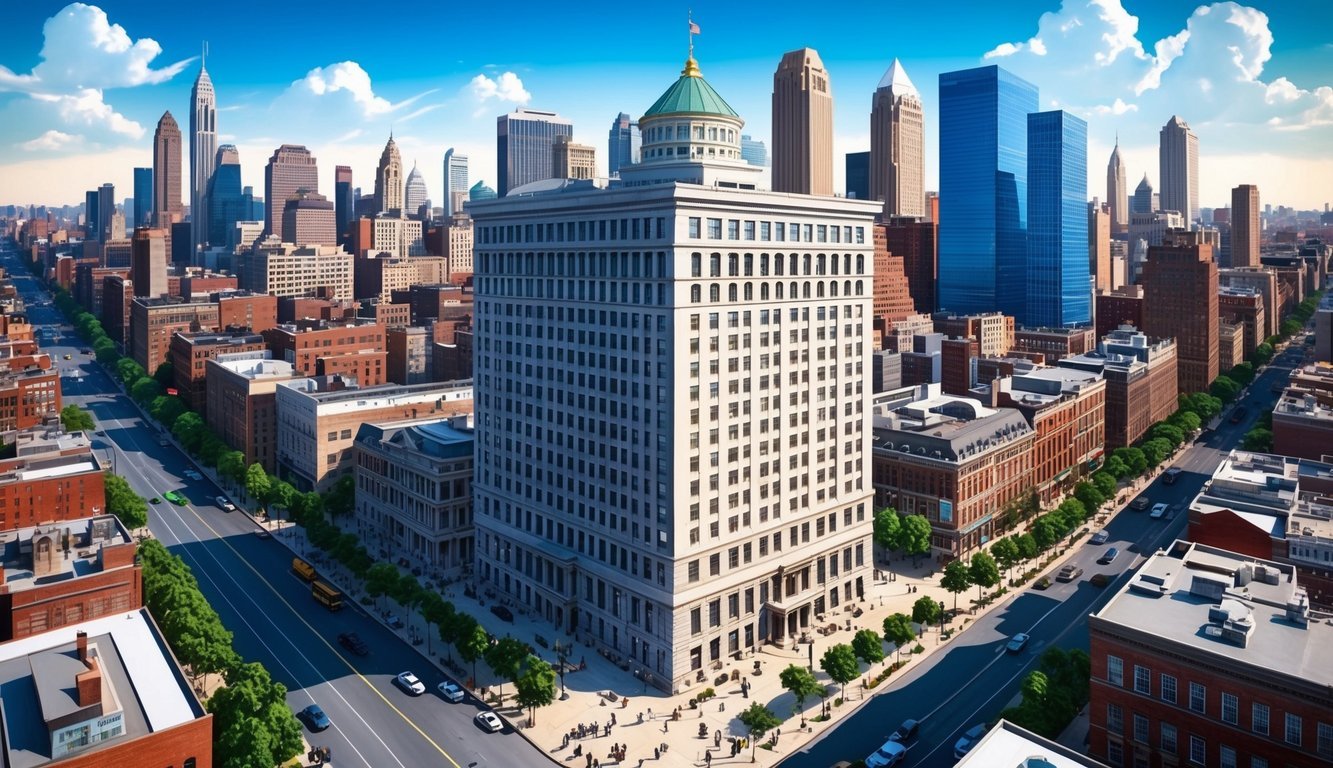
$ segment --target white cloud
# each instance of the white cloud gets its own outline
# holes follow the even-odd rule
[[[1039,38],[1033,37],[1028,44],[1029,49],[1034,55],[1045,56],[1047,52],[1044,42]]]
[[[1135,95],[1141,95],[1144,91],[1159,88],[1162,74],[1171,66],[1172,62],[1182,54],[1191,34],[1186,30],[1158,41],[1155,46],[1155,54],[1152,58],[1152,65],[1135,86]]]
[[[1000,44],[993,49],[985,53],[983,59],[989,59],[999,57],[1009,57],[1019,52],[1023,48],[1023,43],[1012,43],[1006,42]]]
[[[1117,97],[1111,105],[1099,105],[1093,108],[1094,112],[1099,115],[1123,115],[1130,112],[1134,112],[1138,110],[1137,105],[1124,102],[1121,98]]]
[[[101,90],[88,88],[69,94],[55,95],[35,92],[32,97],[39,102],[53,105],[66,125],[80,125],[95,128],[102,127],[119,136],[132,139],[142,138],[146,131],[138,122],[128,119],[103,101]]]
[[[347,93],[360,108],[366,117],[371,117],[389,112],[395,107],[388,100],[375,95],[369,74],[355,61],[345,61],[310,70],[302,80],[295,81],[292,85],[292,89],[303,89],[307,92],[316,96],[322,96],[343,92]]]
[[[531,95],[525,88],[520,78],[513,72],[507,71],[493,79],[483,74],[476,75],[469,83],[474,98],[479,102],[485,102],[493,100],[524,105],[531,101]]]
[[[53,129],[47,131],[38,137],[19,145],[21,149],[28,151],[59,150],[82,138],[82,137],[65,133]]]

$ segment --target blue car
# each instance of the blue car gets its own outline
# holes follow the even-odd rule
[[[312,732],[319,732],[325,730],[330,727],[331,723],[328,717],[317,704],[312,704],[304,708],[300,713],[300,717]]]

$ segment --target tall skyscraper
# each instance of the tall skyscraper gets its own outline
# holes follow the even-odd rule
[[[1168,244],[1150,246],[1140,282],[1144,286],[1143,305],[1144,332],[1154,339],[1175,338],[1177,343],[1177,373],[1179,394],[1206,392],[1219,373],[1219,277],[1211,245],[1201,244],[1196,232],[1176,232]]]
[[[100,196],[98,190],[89,190],[85,192],[84,217],[84,228],[85,240],[100,241],[101,237],[99,210]]]
[[[608,174],[613,177],[617,175],[621,167],[627,166],[638,162],[641,144],[641,136],[638,123],[632,120],[629,114],[621,112],[613,121],[608,138]]]
[[[377,213],[392,212],[396,214],[404,214],[404,182],[401,159],[398,149],[391,134],[384,148],[378,163],[375,181],[375,204]]]
[[[1091,291],[1088,253],[1087,162],[1087,123],[1070,113],[1056,110],[1027,115],[1027,148],[1028,244],[1025,313],[1017,316],[1021,324],[1036,327],[1064,327],[1091,323]]]
[[[281,234],[285,202],[302,189],[312,192],[318,192],[317,161],[305,146],[285,144],[276,149],[265,169],[265,236]]]
[[[873,199],[870,194],[870,173],[871,151],[845,154],[845,195],[849,198],[868,200]]]
[[[755,139],[750,135],[744,133],[741,137],[741,158],[748,164],[759,167],[767,167],[769,163],[767,147],[764,141]]]
[[[1150,214],[1155,212],[1154,199],[1154,190],[1145,173],[1143,178],[1136,188],[1130,206],[1130,214]]]
[[[772,101],[772,130],[773,150],[771,187],[774,191],[829,196],[833,195],[833,105],[829,77],[818,54],[814,49],[804,48],[784,54],[774,75]]]
[[[166,233],[160,229],[150,228],[142,228],[135,231],[131,244],[131,266],[130,277],[133,283],[134,297],[155,297],[165,295],[168,291],[167,275],[168,247]]]
[[[469,181],[468,156],[457,153],[454,148],[449,148],[446,152],[444,158],[444,207],[446,220],[451,219],[454,214],[462,212],[464,202],[468,201]]]
[[[498,196],[503,197],[516,188],[530,182],[552,178],[553,146],[557,135],[573,136],[572,122],[553,112],[522,108],[513,112],[497,117],[497,152]]]
[[[940,74],[940,196],[938,262],[938,308],[961,315],[997,311],[1019,317],[1024,307],[1027,215],[1027,115],[1038,110],[1038,88],[998,66],[985,67]]]
[[[1114,287],[1111,277],[1111,244],[1110,209],[1109,204],[1101,203],[1095,199],[1088,206],[1087,212],[1088,220],[1088,244],[1089,266],[1094,279],[1094,288],[1098,291],[1109,291]]]
[[[191,93],[190,144],[192,245],[192,252],[210,242],[210,207],[207,200],[207,196],[217,157],[216,101],[213,86],[206,70],[202,64]]]
[[[98,200],[96,224],[96,230],[99,241],[104,242],[113,239],[112,232],[112,220],[116,213],[115,196],[115,189],[112,183],[104,183],[98,189]]]
[[[1260,267],[1260,248],[1259,191],[1257,186],[1245,184],[1234,187],[1232,191],[1231,232],[1231,253],[1230,264],[1231,268],[1242,267]]]
[[[238,150],[234,145],[224,144],[217,149],[207,196],[209,245],[232,249],[236,244],[236,223],[246,219],[247,212],[242,192],[241,169]]]
[[[135,227],[147,227],[153,224],[152,213],[154,209],[153,200],[153,168],[136,167],[133,172],[134,206],[133,215]]]
[[[337,239],[334,204],[321,194],[299,189],[295,194],[285,200],[282,219],[281,241],[299,246],[312,245],[334,245]]]
[[[428,193],[425,180],[414,161],[414,166],[407,176],[404,195],[404,208],[403,212],[405,216],[416,216],[422,206],[428,204]],[[426,210],[425,219],[430,219],[430,212]]]
[[[169,230],[171,224],[180,222],[182,218],[181,183],[181,164],[182,138],[179,126],[168,110],[158,121],[154,136],[153,175],[154,226],[160,229]]]
[[[871,124],[870,199],[883,200],[885,216],[924,216],[924,120],[921,96],[896,57],[881,80],[872,98]]]
[[[337,231],[337,245],[345,245],[350,235],[350,230],[353,218],[355,199],[352,185],[353,181],[351,166],[335,166],[335,224]]]
[[[1159,136],[1159,155],[1161,194],[1161,209],[1178,211],[1185,217],[1186,227],[1193,227],[1199,213],[1198,204],[1198,140],[1187,124],[1177,116],[1173,116],[1161,130]]]
[[[1111,235],[1117,236],[1127,232],[1129,219],[1128,202],[1126,188],[1125,167],[1118,146],[1118,135],[1116,143],[1108,162],[1107,173],[1107,201],[1109,205]]]

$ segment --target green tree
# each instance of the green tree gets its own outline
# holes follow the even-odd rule
[[[142,406],[146,406],[151,403],[154,399],[163,394],[163,390],[160,384],[151,378],[143,377],[137,380],[130,389],[130,394],[133,400]]]
[[[1091,511],[1097,511],[1105,501],[1105,497],[1097,487],[1089,480],[1080,482],[1076,485],[1073,491],[1073,497],[1082,503],[1085,509]]]
[[[971,582],[978,586],[978,591],[979,600],[983,595],[983,591],[999,584],[1001,577],[996,560],[992,555],[984,551],[978,551],[971,558],[968,568],[968,577]]]
[[[261,509],[265,506],[271,486],[270,477],[259,463],[253,463],[246,469],[244,484],[246,493],[260,505]]]
[[[527,654],[527,647],[522,641],[512,637],[505,637],[499,639],[496,643],[489,645],[484,652],[484,658],[488,667],[496,674],[499,679],[498,699],[503,704],[503,683],[507,680],[514,680],[516,676],[520,665]]]
[[[1269,341],[1265,341],[1256,346],[1250,357],[1250,361],[1256,364],[1256,367],[1267,364],[1272,358],[1274,354],[1274,349],[1273,344]]]
[[[1238,384],[1243,387],[1251,383],[1255,376],[1255,372],[1253,364],[1249,362],[1243,362],[1234,366],[1226,375]]]
[[[845,698],[845,685],[855,679],[860,673],[860,669],[856,654],[852,647],[847,644],[835,644],[826,650],[821,658],[820,665],[822,670],[836,683],[840,685],[843,698]]]
[[[1287,319],[1281,323],[1279,333],[1283,338],[1289,338],[1297,334],[1301,331],[1302,326],[1301,322],[1295,319]]]
[[[171,428],[172,433],[185,449],[192,454],[196,452],[202,440],[206,427],[202,418],[195,412],[190,411],[179,414]]]
[[[326,494],[324,506],[329,515],[336,518],[349,514],[353,511],[355,500],[355,489],[354,480],[351,475],[344,475],[337,480]]]
[[[290,510],[295,499],[300,495],[296,488],[286,481],[274,479],[270,492],[270,506],[277,506],[286,510]]]
[[[941,620],[943,610],[940,603],[928,596],[922,596],[913,603],[911,620],[923,626],[929,626]]]
[[[1105,501],[1111,499],[1115,496],[1118,486],[1117,481],[1113,474],[1108,471],[1101,470],[1093,473],[1090,477],[1090,481],[1102,496]]]
[[[918,562],[919,557],[930,551],[932,529],[928,520],[922,515],[908,515],[900,519],[897,540],[895,548],[913,557],[914,563]]]
[[[1146,470],[1148,465],[1145,457],[1142,451],[1135,446],[1117,448],[1112,455],[1121,459],[1133,475],[1140,475]]]
[[[62,426],[66,432],[80,431],[93,432],[95,428],[95,423],[91,414],[77,405],[71,404],[63,407],[60,412]]]
[[[245,456],[241,451],[226,451],[218,458],[217,469],[222,478],[232,483],[240,485],[244,482],[246,473]]]
[[[1005,569],[1006,575],[1021,561],[1021,554],[1015,540],[1011,537],[1006,537],[996,541],[991,548],[991,553],[999,566]]]
[[[163,388],[173,387],[175,382],[174,373],[174,365],[169,361],[165,361],[160,364],[154,372],[153,377]]]
[[[1132,471],[1121,457],[1113,455],[1106,460],[1104,466],[1104,470],[1113,476],[1117,481],[1132,476]]]
[[[891,507],[884,507],[876,512],[873,522],[873,537],[874,543],[884,550],[892,550],[897,544],[900,525],[899,516],[895,509]]]
[[[1045,551],[1054,545],[1063,535],[1063,527],[1061,521],[1056,520],[1056,516],[1048,514],[1036,519],[1030,530],[1031,536],[1039,551]]]
[[[1209,422],[1220,413],[1223,405],[1221,400],[1207,393],[1196,392],[1186,395],[1179,395],[1179,408],[1195,413],[1203,423]]]
[[[1143,453],[1150,466],[1156,467],[1162,463],[1171,453],[1172,447],[1169,441],[1164,438],[1157,438],[1155,437],[1143,443],[1142,448]]]
[[[955,595],[954,610],[957,611],[957,598],[958,594],[968,589],[972,584],[968,567],[961,559],[955,559],[946,564],[941,579],[941,586]]]
[[[516,700],[519,705],[530,710],[530,724],[535,724],[535,714],[538,707],[547,706],[554,700],[556,689],[556,673],[549,663],[530,653],[525,657],[514,681],[516,692]]]
[[[481,625],[471,616],[467,616],[459,634],[459,638],[455,645],[461,658],[472,665],[472,679],[475,686],[476,676],[476,661],[482,657],[489,645],[489,636]]]
[[[173,429],[175,420],[187,411],[179,397],[168,395],[158,395],[148,404],[149,414],[169,431]]]
[[[379,561],[372,565],[367,572],[365,582],[365,589],[372,599],[377,601],[381,597],[391,594],[397,587],[399,580],[399,571],[393,564],[385,561]]]
[[[768,732],[781,725],[781,719],[765,706],[758,702],[754,702],[738,716],[738,720],[746,727],[752,749],[752,755],[751,762],[756,762],[755,751],[757,747],[757,741],[763,738]]]
[[[1201,428],[1202,423],[1199,415],[1191,410],[1184,410],[1182,409],[1177,411],[1166,420],[1181,430],[1183,434],[1189,434]]]
[[[885,655],[883,649],[881,635],[869,629],[862,629],[857,631],[852,640],[851,645],[856,656],[865,663],[872,664],[882,661]]]
[[[302,747],[301,728],[285,701],[286,687],[274,681],[260,664],[238,664],[227,673],[227,685],[214,693],[207,702],[207,709],[215,716],[215,731],[219,736],[214,756],[215,764],[228,768],[267,768],[284,763],[299,753]]]
[[[1178,447],[1184,442],[1185,434],[1183,430],[1172,424],[1165,422],[1160,422],[1153,427],[1149,433],[1152,438],[1159,438],[1167,440],[1171,445],[1172,449]]]
[[[792,694],[796,702],[794,713],[802,711],[807,698],[821,694],[825,688],[816,679],[811,671],[804,666],[791,664],[781,671],[779,678],[780,682],[784,688]]]
[[[135,493],[124,478],[118,475],[104,474],[104,494],[107,506],[106,512],[117,517],[126,528],[132,530],[147,526],[147,505],[144,499]]]
[[[1018,547],[1022,561],[1026,562],[1036,557],[1041,550],[1036,541],[1034,536],[1029,532],[1025,532],[1015,537],[1015,543]]]
[[[884,640],[893,644],[899,656],[904,648],[915,639],[916,633],[912,626],[912,618],[902,613],[894,613],[884,618],[882,625]],[[870,632],[870,630],[862,630],[857,634],[858,638],[862,632]]]
[[[1239,393],[1241,386],[1229,378],[1223,377],[1219,377],[1213,381],[1209,388],[1209,393],[1220,400],[1224,403],[1230,403]]]
[[[1273,452],[1273,432],[1269,429],[1261,427],[1255,427],[1245,434],[1243,438],[1242,446],[1244,450],[1256,452],[1269,453]]]

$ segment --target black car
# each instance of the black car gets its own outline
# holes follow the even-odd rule
[[[920,725],[919,721],[912,719],[906,719],[888,738],[893,741],[906,745],[918,736]]]
[[[512,622],[514,619],[512,611],[507,607],[500,605],[493,605],[490,609],[492,613],[503,621]]]
[[[340,645],[349,651],[359,656],[365,656],[369,654],[369,649],[365,642],[354,632],[340,633],[337,638]]]
[[[303,721],[311,731],[316,732],[323,731],[330,727],[331,723],[327,716],[317,704],[311,704],[298,713],[298,717]]]
[[[1104,551],[1102,557],[1098,559],[1098,563],[1103,565],[1112,563],[1118,555],[1118,548],[1112,547]]]
[[[1230,423],[1238,423],[1242,421],[1247,414],[1247,409],[1244,405],[1234,408],[1230,418]]]

